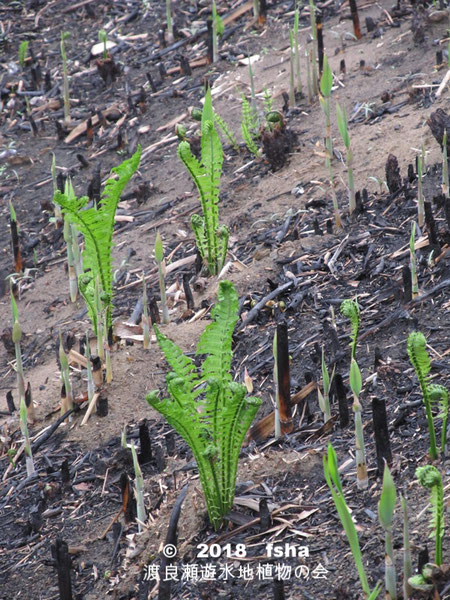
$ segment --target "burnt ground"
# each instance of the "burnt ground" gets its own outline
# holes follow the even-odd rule
[[[242,307],[235,337],[233,369],[239,381],[247,371],[263,404],[257,420],[271,412],[274,394],[272,342],[277,323],[288,323],[292,395],[320,378],[321,348],[344,382],[351,423],[341,428],[335,389],[332,400],[332,421],[324,428],[315,390],[295,405],[292,432],[275,442],[272,436],[246,443],[240,458],[235,505],[226,528],[214,533],[210,528],[193,457],[185,442],[145,403],[145,392],[163,386],[167,367],[155,342],[145,351],[139,338],[119,330],[112,357],[114,380],[102,388],[110,410],[105,418],[95,414],[81,427],[85,404],[69,424],[60,424],[44,442],[40,435],[59,418],[60,380],[56,354],[58,332],[81,339],[90,328],[82,299],[70,304],[62,230],[52,222],[52,153],[59,173],[71,176],[77,196],[85,195],[97,169],[105,181],[110,169],[142,145],[143,159],[120,204],[114,238],[115,268],[128,258],[115,287],[115,317],[117,324],[129,319],[140,296],[142,273],[147,277],[149,292],[160,300],[153,251],[156,229],[161,232],[167,258],[171,322],[163,331],[191,353],[216,299],[217,281],[197,276],[190,216],[199,209],[196,192],[176,153],[175,123],[184,123],[192,140],[199,127],[189,116],[189,108],[200,106],[206,77],[212,85],[214,107],[240,139],[240,91],[250,94],[248,67],[241,61],[251,54],[260,111],[265,87],[271,92],[275,109],[282,110],[289,74],[289,29],[293,24],[293,2],[270,2],[266,24],[259,26],[252,20],[251,2],[217,2],[226,23],[218,64],[206,65],[205,3],[174,1],[177,47],[163,47],[164,3],[132,1],[76,2],[0,2],[1,27],[0,198],[0,319],[4,330],[12,323],[6,276],[15,270],[10,238],[9,202],[14,203],[25,272],[15,277],[26,381],[31,385],[36,417],[29,429],[35,444],[36,477],[29,480],[19,452],[13,469],[6,452],[22,447],[17,413],[9,416],[5,396],[10,389],[17,401],[16,377],[6,329],[0,349],[0,526],[1,598],[58,599],[58,580],[51,548],[58,536],[69,544],[73,598],[237,598],[250,593],[254,598],[362,598],[356,568],[323,475],[322,457],[330,441],[336,448],[346,497],[358,530],[364,560],[371,586],[384,577],[384,535],[376,517],[381,485],[377,464],[371,408],[374,399],[385,400],[392,453],[391,469],[398,491],[408,495],[414,567],[427,545],[431,561],[435,551],[428,537],[428,494],[413,477],[417,466],[428,463],[428,432],[419,386],[405,349],[408,333],[417,328],[427,336],[433,380],[449,387],[449,212],[441,195],[442,153],[426,122],[437,108],[449,111],[448,87],[435,97],[447,68],[437,64],[436,51],[446,49],[448,12],[431,5],[413,14],[411,4],[359,3],[363,37],[355,40],[348,5],[323,3],[325,50],[337,79],[332,94],[335,183],[344,229],[336,230],[324,161],[324,119],[317,99],[311,105],[302,94],[283,116],[295,140],[283,167],[273,172],[265,157],[255,160],[241,143],[239,154],[225,144],[219,218],[231,229],[228,278],[235,283]],[[362,311],[357,358],[363,375],[363,418],[370,483],[367,491],[357,491],[350,389],[348,385],[349,325],[338,310],[343,299],[356,296]],[[148,427],[153,457],[142,465],[148,521],[140,534],[132,514],[109,527],[122,504],[121,476],[135,477],[130,454],[120,448],[121,429],[138,442],[141,425]],[[417,179],[412,166],[423,143],[427,153],[423,192],[433,211],[437,240],[430,238],[430,224],[417,233],[419,297],[411,301],[403,281],[412,221],[417,219]],[[173,507],[185,484],[190,483],[178,523],[178,576],[170,591],[144,576],[161,564],[161,553]],[[354,156],[355,183],[362,196],[362,212],[348,216],[344,151],[335,120],[335,101],[346,106]],[[91,52],[102,27],[115,44],[110,53],[120,71],[114,82],[103,82]],[[310,555],[283,558],[285,584],[273,583],[267,543],[307,546]],[[71,32],[67,44],[72,124],[65,124],[62,106],[62,69],[59,44],[61,31]],[[402,575],[402,517],[398,502],[393,534],[400,591]],[[387,190],[385,165],[389,154],[397,156],[400,172],[399,190]],[[181,284],[186,273],[194,289],[196,321],[188,316]],[[85,391],[85,372],[73,363],[72,380],[81,402]],[[300,47],[310,47],[308,9],[301,10]],[[448,460],[435,461],[443,476],[446,517],[448,523]],[[252,306],[283,285],[283,289],[247,323]],[[443,577],[430,597],[450,598],[448,577]],[[205,543],[221,544],[222,556],[199,557]],[[22,68],[18,62],[18,46],[29,39],[32,51]],[[264,526],[259,517],[260,500],[266,499],[272,520]],[[247,557],[235,556],[236,544],[246,544]],[[448,528],[444,540],[444,563],[449,564]],[[191,62],[192,74],[180,72],[182,59]],[[302,57],[303,90],[306,94],[306,65]],[[371,17],[376,28],[368,33],[365,17]]]

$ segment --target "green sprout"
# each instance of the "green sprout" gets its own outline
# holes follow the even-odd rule
[[[425,152],[424,145],[422,144],[420,153],[417,158],[418,185],[418,224],[421,229],[424,225],[425,221],[424,204],[423,184],[422,182],[423,176],[423,172],[425,165]]]
[[[348,131],[348,125],[347,116],[345,108],[337,104],[336,108],[338,127],[346,149],[346,161],[348,181],[349,199],[349,213],[352,214],[356,208],[355,197],[354,181],[352,163],[353,165],[353,155],[350,138]]]
[[[299,4],[296,5],[294,20],[294,26],[293,31],[295,55],[295,70],[297,82],[296,88],[298,93],[301,94],[303,89],[301,78],[300,57],[300,49],[298,37],[299,33],[299,17],[300,13],[299,8]]]
[[[290,50],[289,73],[289,102],[291,107],[295,107],[295,53],[294,36],[293,31],[289,29]]]
[[[333,446],[329,443],[327,454],[323,458],[324,475],[329,488],[341,522],[348,540],[363,591],[367,600],[375,600],[378,596],[381,590],[381,583],[377,583],[376,587],[371,592],[364,566],[356,528],[349,510],[346,504],[338,470],[337,457]]]
[[[411,227],[411,231],[409,247],[410,251],[410,262],[412,294],[412,298],[416,298],[419,293],[418,281],[417,272],[417,266],[415,250],[415,238],[416,224],[413,220]]]
[[[70,107],[69,86],[67,64],[67,58],[65,46],[65,42],[70,36],[70,32],[61,32],[60,48],[63,64],[63,93],[64,115],[64,119],[66,124],[70,123],[71,118],[70,115]]]
[[[430,523],[431,532],[430,537],[435,539],[435,564],[438,566],[442,565],[443,560],[442,553],[442,544],[444,533],[444,509],[443,486],[440,472],[432,464],[416,468],[416,477],[421,485],[430,489],[431,493],[430,501],[432,517]]]
[[[149,326],[150,322],[148,312],[148,302],[145,276],[144,273],[142,277],[143,289],[142,299],[143,307],[142,325],[143,333],[143,348],[147,350],[150,346],[151,341],[150,330]]]
[[[166,0],[166,15],[167,23],[168,39],[168,43],[171,44],[174,42],[174,36],[172,19],[171,8],[171,0]]]
[[[431,367],[430,359],[426,350],[426,338],[421,332],[415,331],[409,334],[407,345],[407,351],[411,362],[415,370],[418,381],[421,389],[426,412],[430,441],[430,456],[433,461],[438,457],[438,451],[436,445],[436,438],[432,410],[432,402],[436,399],[437,391],[430,383],[429,374]],[[446,433],[443,429],[442,434],[442,447],[445,448],[446,438]],[[443,400],[442,412],[445,412],[445,399]],[[445,428],[447,423],[447,415],[444,415],[445,421]],[[448,393],[446,402],[448,414]]]
[[[65,395],[63,400],[61,403],[61,415],[65,414],[69,410],[73,408],[73,404],[72,389],[70,379],[70,372],[68,359],[66,354],[64,350],[61,332],[59,332],[59,358],[61,370],[61,380],[64,385],[65,391]]]
[[[127,444],[126,439],[126,429],[124,425],[121,442],[123,448],[131,450],[135,475],[135,492],[137,513],[138,531],[141,532],[145,523],[147,518],[144,500],[144,481],[136,450],[134,443]]]
[[[357,469],[357,485],[358,489],[366,489],[368,486],[368,478],[365,454],[364,433],[362,423],[362,407],[359,398],[362,387],[362,380],[360,371],[356,360],[352,357],[350,369],[350,385],[353,395],[353,409],[355,416],[355,453]]]
[[[156,237],[154,251],[154,255],[158,266],[159,280],[160,292],[161,296],[162,314],[162,320],[163,324],[168,324],[170,320],[169,315],[166,296],[164,276],[165,274],[165,267],[164,254],[162,242],[160,235],[158,230]]]
[[[20,397],[20,424],[21,432],[24,438],[26,462],[27,476],[30,477],[35,474],[35,470],[29,435],[27,421],[27,409],[24,397]]]
[[[28,50],[29,42],[28,40],[24,40],[20,44],[18,53],[19,63],[22,68],[23,69],[25,65],[25,62]]]
[[[385,578],[386,598],[389,600],[397,600],[396,583],[396,575],[392,531],[392,525],[396,501],[396,488],[387,464],[385,464],[382,491],[378,508],[379,521],[385,532]]]
[[[98,37],[99,41],[103,43],[103,60],[105,60],[108,58],[107,45],[107,33],[104,29],[100,29],[98,33]]]
[[[242,103],[242,107],[241,130],[244,141],[249,151],[257,157],[260,157],[260,152],[254,140],[259,138],[259,121],[255,108],[247,100],[243,94],[241,95]]]
[[[217,12],[216,4],[215,0],[212,0],[212,19],[213,51],[213,61],[214,63],[218,61],[218,36],[223,35],[224,27],[223,20]]]
[[[219,212],[218,208],[220,180],[222,170],[223,154],[221,142],[214,125],[214,117],[210,88],[206,94],[202,115],[201,132],[201,163],[191,153],[189,142],[185,141],[181,142],[178,147],[178,155],[193,179],[198,191],[203,215],[194,214],[191,219],[191,223],[196,241],[197,248],[202,258],[206,262],[211,275],[217,275],[224,265],[228,247],[229,232],[227,226],[219,226]]]
[[[403,595],[405,600],[407,600],[412,594],[412,589],[409,582],[412,572],[412,568],[411,547],[409,529],[409,522],[408,515],[406,498],[401,495],[401,502],[403,517],[403,583]]]
[[[360,310],[357,298],[353,300],[347,299],[343,301],[340,307],[341,313],[350,320],[351,328],[351,334],[350,332],[351,342],[350,344],[351,348],[351,354],[352,358],[356,358],[356,348],[358,335],[360,327]]]
[[[311,67],[312,75],[311,73],[312,83],[312,92],[315,97],[319,92],[318,84],[319,76],[318,78],[317,61],[316,51],[317,43],[317,29],[315,13],[316,9],[313,0],[309,0],[310,15],[312,43],[311,58]]]
[[[261,404],[261,399],[254,397],[246,398],[246,385],[235,382],[230,371],[232,355],[232,335],[238,316],[238,296],[232,282],[222,280],[219,285],[218,302],[211,313],[212,321],[203,332],[197,347],[196,355],[206,355],[198,372],[195,361],[183,353],[177,345],[167,338],[154,326],[159,346],[173,371],[166,376],[169,398],[159,399],[157,390],[146,396],[147,402],[165,417],[190,446],[196,461],[211,523],[216,530],[233,505],[238,461],[243,440]]]
[[[326,56],[324,56],[323,70],[320,82],[320,88],[321,94],[319,98],[321,106],[325,116],[326,126],[325,138],[326,144],[326,157],[325,161],[329,176],[329,182],[332,195],[336,226],[340,229],[342,229],[342,224],[339,211],[334,183],[334,178],[332,166],[333,148],[331,130],[331,123],[330,100],[333,82],[333,75]]]
[[[214,111],[213,113],[214,123],[218,126],[222,133],[231,145],[236,152],[241,152],[235,135],[223,118]]]
[[[331,413],[330,402],[329,397],[331,384],[334,377],[335,367],[334,367],[330,378],[326,364],[325,359],[324,349],[322,347],[322,358],[321,365],[322,375],[323,395],[318,387],[318,398],[319,406],[322,411],[324,415],[324,424],[331,418]]]

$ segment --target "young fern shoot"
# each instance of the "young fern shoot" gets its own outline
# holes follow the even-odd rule
[[[419,294],[419,290],[417,272],[417,266],[415,250],[415,238],[416,224],[413,220],[411,227],[411,231],[409,247],[410,251],[410,260],[411,282],[412,298],[416,298]]]
[[[168,310],[164,278],[165,274],[165,265],[163,248],[162,241],[158,230],[156,237],[154,252],[156,262],[158,266],[159,282],[161,298],[162,312],[162,323],[167,325],[170,321],[169,313]]]
[[[444,533],[444,509],[443,486],[440,472],[433,465],[426,465],[416,469],[416,476],[422,486],[431,490],[431,495],[430,500],[432,517],[430,523],[430,527],[432,530],[430,537],[435,539],[435,564],[441,566],[443,561],[442,548],[442,544]]]
[[[182,141],[178,147],[178,155],[193,179],[198,191],[203,215],[196,214],[192,216],[191,223],[196,241],[197,248],[211,275],[217,275],[224,265],[228,247],[229,229],[224,225],[219,227],[219,212],[218,208],[220,180],[223,160],[223,152],[221,142],[214,125],[214,116],[210,89],[207,90],[202,114],[201,131],[201,163],[192,155],[188,141]]]
[[[196,461],[211,523],[215,529],[219,527],[233,504],[238,461],[243,440],[261,404],[261,399],[254,397],[246,398],[246,386],[235,382],[230,372],[232,353],[232,334],[238,318],[238,296],[231,281],[221,281],[219,285],[218,302],[211,313],[212,321],[205,329],[197,346],[197,355],[206,355],[199,372],[193,359],[183,354],[180,348],[154,327],[158,343],[172,371],[166,377],[169,398],[159,399],[157,390],[146,396],[147,402],[165,417],[190,446]]]
[[[356,358],[356,348],[358,335],[360,327],[360,310],[359,305],[356,298],[353,300],[347,299],[343,301],[340,307],[341,313],[350,320],[351,326],[351,334],[350,332],[351,341],[350,345],[351,347],[351,354],[352,358]]]
[[[371,591],[369,585],[362,558],[357,531],[350,512],[346,504],[340,479],[336,454],[333,446],[329,443],[327,455],[324,455],[323,460],[324,473],[327,484],[331,492],[333,500],[350,546],[353,557],[358,573],[364,596],[367,600],[375,600],[378,596],[381,590],[381,583],[378,583],[375,588]]]
[[[429,432],[430,444],[430,456],[432,460],[437,459],[438,455],[436,444],[436,438],[432,410],[432,392],[429,380],[429,374],[431,367],[430,359],[426,350],[426,337],[420,332],[414,331],[409,334],[407,345],[407,351],[411,362],[415,370],[422,393],[426,414]]]
[[[392,525],[396,501],[396,488],[387,464],[385,464],[382,491],[378,508],[379,521],[385,532],[385,578],[386,600],[397,600],[395,562],[393,544],[392,529]]]
[[[106,328],[108,333],[112,325],[112,301],[113,297],[112,282],[112,259],[111,254],[115,212],[124,188],[138,167],[141,153],[140,146],[134,155],[112,170],[118,177],[117,179],[109,178],[105,185],[99,205],[85,210],[89,197],[71,198],[57,190],[53,201],[63,209],[64,217],[75,224],[84,237],[85,247],[82,254],[83,260],[83,272],[78,279],[78,287],[85,300],[91,322],[96,336],[101,335],[101,327],[98,321],[98,313],[96,309],[96,288],[98,284],[101,310],[105,315]]]
[[[353,169],[352,165],[353,163],[353,155],[350,138],[348,131],[348,125],[347,116],[345,108],[337,104],[336,108],[338,127],[346,149],[346,161],[348,181],[349,199],[349,214],[351,215],[356,208]]]
[[[362,423],[362,408],[359,397],[362,387],[362,380],[360,371],[356,360],[352,357],[350,371],[350,385],[353,395],[353,409],[355,416],[355,453],[357,469],[357,485],[358,489],[366,489],[368,486],[368,478],[365,454],[364,433]]]
[[[336,227],[342,230],[342,222],[340,216],[334,184],[334,178],[332,165],[333,151],[331,128],[330,100],[333,81],[333,75],[326,56],[324,56],[323,70],[320,82],[320,88],[321,94],[319,98],[321,106],[325,116],[326,126],[325,140],[326,142],[326,157],[325,161],[329,176],[329,183],[332,197]]]

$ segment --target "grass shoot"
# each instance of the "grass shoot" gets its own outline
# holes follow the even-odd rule
[[[338,127],[346,149],[346,161],[348,182],[349,202],[349,214],[351,215],[356,208],[354,183],[353,170],[352,163],[353,165],[353,153],[351,147],[351,142],[348,130],[348,122],[345,108],[337,104],[336,108]]]
[[[162,324],[169,324],[170,320],[167,302],[164,276],[165,278],[165,265],[164,254],[161,236],[158,230],[156,237],[154,251],[155,261],[157,262],[159,278],[160,293],[161,297],[162,313]]]
[[[364,433],[362,423],[362,407],[359,398],[362,387],[362,380],[360,371],[356,360],[352,357],[350,371],[350,385],[353,395],[353,409],[355,416],[355,453],[357,469],[357,485],[358,489],[366,489],[368,486],[368,478],[365,454]]]
[[[393,545],[392,526],[396,500],[396,488],[387,464],[385,464],[383,479],[382,493],[379,501],[378,510],[379,520],[381,525],[385,532],[385,577],[386,599],[393,600],[397,600],[396,581],[396,575],[394,551]]]

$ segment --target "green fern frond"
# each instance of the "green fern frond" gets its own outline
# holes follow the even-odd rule
[[[432,531],[429,537],[435,538],[436,548],[435,564],[439,566],[442,564],[442,541],[444,533],[444,505],[442,480],[440,472],[432,464],[416,468],[416,476],[422,486],[431,490],[431,495],[430,500],[432,516],[430,522],[430,527]]]
[[[242,122],[241,125],[241,129],[243,138],[247,148],[255,157],[259,157],[260,156],[260,152],[253,139],[250,134],[250,133],[246,124]]]
[[[357,341],[360,325],[360,311],[357,299],[353,300],[347,299],[342,302],[340,309],[341,313],[350,320],[351,326],[351,338],[352,358],[355,358]]]
[[[28,49],[29,44],[29,40],[25,40],[20,43],[18,54],[19,62],[19,64],[23,69],[25,65],[25,61]]]
[[[98,209],[94,207],[83,210],[89,200],[86,196],[76,200],[74,195],[66,195],[57,190],[54,197],[54,202],[62,208],[65,216],[73,223],[84,236],[85,246],[83,253],[83,272],[80,276],[79,287],[81,292],[85,299],[94,329],[97,336],[97,318],[94,310],[95,302],[95,282],[98,277],[101,287],[103,304],[106,311],[106,325],[108,330],[112,323],[112,260],[111,253],[113,245],[112,240],[115,213],[122,192],[131,177],[137,169],[139,164],[141,151],[140,146],[135,154],[111,171],[118,175],[118,179],[109,179],[106,183]]]
[[[214,123],[218,125],[223,134],[228,140],[230,144],[236,152],[240,152],[240,150],[236,137],[223,118],[215,112],[213,114],[214,119]]]
[[[268,114],[272,112],[272,96],[270,92],[268,91],[266,87],[264,89],[264,113],[266,118]]]
[[[202,379],[205,380],[212,378],[223,382],[233,380],[229,371],[231,366],[232,352],[231,348],[232,344],[232,336],[238,317],[237,313],[238,309],[238,296],[232,283],[228,281],[223,281],[219,287],[218,296],[218,302],[212,310],[211,313],[212,322],[206,327],[200,338],[197,348],[197,354],[204,354],[208,355],[205,359],[202,366]]]
[[[442,419],[441,446],[441,452],[445,455],[447,440],[447,431],[449,411],[449,394],[447,389],[443,385],[437,384],[429,384],[428,389],[431,403],[439,402],[439,413],[437,417]]]
[[[237,319],[238,297],[231,282],[221,281],[219,287],[218,301],[211,313],[213,321],[204,331],[197,347],[197,354],[206,354],[199,376],[191,359],[184,356],[179,348],[155,328],[157,339],[173,371],[166,378],[170,399],[160,400],[154,391],[146,397],[149,404],[159,411],[189,444],[196,459],[211,521],[216,529],[232,506],[239,455],[243,440],[261,402],[259,398],[246,398],[246,387],[233,381],[230,372],[232,335]]]
[[[259,139],[260,135],[261,135],[259,130],[260,126],[258,114],[254,106],[249,103],[243,93],[241,95],[242,102],[242,106],[241,129],[244,124],[250,136],[253,139]]]
[[[415,331],[409,334],[407,342],[407,351],[411,362],[415,370],[421,390],[425,407],[430,439],[430,455],[432,459],[436,459],[437,455],[436,440],[429,388],[429,374],[431,367],[430,359],[426,350],[426,338],[421,332]]]

